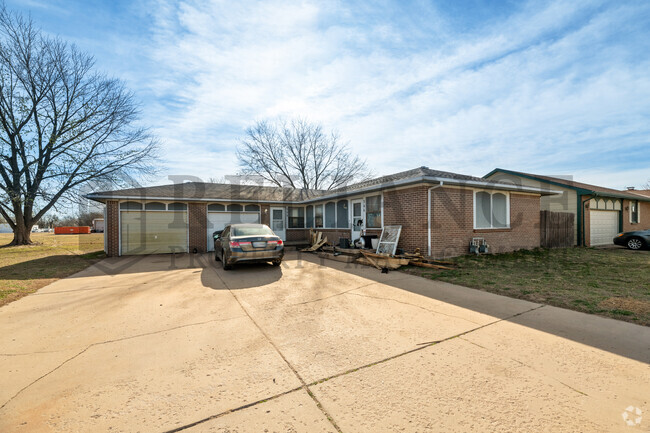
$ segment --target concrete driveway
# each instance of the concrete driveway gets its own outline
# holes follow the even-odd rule
[[[102,432],[399,432],[576,432],[650,431],[650,328],[508,298],[395,272],[381,274],[378,270],[328,261],[324,267],[316,256],[290,253],[281,268],[255,264],[224,273],[209,255],[157,256],[108,259],[78,274],[45,287],[38,292],[0,309],[0,406],[0,432]]]

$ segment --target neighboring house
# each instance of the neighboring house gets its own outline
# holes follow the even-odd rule
[[[635,189],[632,187],[625,189],[624,192],[639,195],[646,197],[650,197],[650,189],[640,190]]]
[[[91,193],[86,197],[106,204],[105,227],[106,251],[109,256],[178,252],[203,252],[213,249],[212,233],[230,223],[247,222],[268,224],[284,240],[295,244],[307,242],[310,227],[323,232],[330,242],[338,244],[340,238],[357,239],[363,233],[380,235],[383,227],[390,224],[403,226],[398,247],[410,252],[418,248],[422,253],[437,257],[450,257],[467,253],[471,239],[475,237],[485,238],[492,253],[539,247],[540,197],[557,193],[537,187],[499,183],[480,178],[419,167],[415,169],[379,178],[331,191],[313,191],[261,186],[203,183],[187,183]]]
[[[650,229],[650,196],[639,194],[632,194],[632,191],[621,191],[578,182],[565,178],[539,175],[496,168],[483,178],[492,181],[559,191],[561,194],[541,196],[541,209],[557,212],[567,212],[575,214],[574,235],[575,245],[592,246],[613,244],[613,239],[619,232],[646,229]]]

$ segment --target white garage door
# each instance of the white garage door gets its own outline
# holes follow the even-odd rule
[[[590,232],[591,246],[613,244],[613,238],[619,233],[619,212],[617,211],[590,210]]]
[[[188,252],[188,220],[186,211],[121,211],[121,254],[125,255]]]
[[[227,224],[246,223],[260,223],[260,214],[256,212],[208,212],[207,236],[208,238],[208,251],[214,251],[214,244],[212,235],[214,231],[223,230]]]

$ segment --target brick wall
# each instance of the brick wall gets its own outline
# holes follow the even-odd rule
[[[108,200],[106,203],[106,212],[105,231],[104,235],[106,240],[106,252],[108,257],[115,257],[119,255],[119,205],[117,200]]]
[[[490,248],[490,253],[497,253],[540,247],[540,196],[516,194],[510,193],[510,216],[511,224],[509,229],[487,229],[473,230],[473,191],[468,189],[448,188],[433,189],[432,210],[432,256],[440,258],[457,256],[469,253],[469,243],[473,237],[484,237]]]
[[[339,240],[342,236],[344,238],[350,239],[351,234],[350,229],[329,229],[319,228],[313,230],[323,232],[323,236],[327,236],[329,242],[335,245],[338,245]],[[286,234],[288,242],[298,242],[302,241],[308,244],[309,233],[309,229],[287,229]]]
[[[193,252],[195,247],[199,253],[207,252],[207,205],[204,203],[189,203],[188,206],[189,241],[189,252]]]
[[[402,229],[399,240],[398,247],[402,249],[406,252],[412,252],[419,247],[422,253],[426,255],[428,244],[427,240],[428,232],[428,216],[427,212],[428,190],[430,186],[423,185],[416,187],[384,192],[384,226],[389,225],[401,225]],[[369,230],[367,234],[371,234]],[[380,235],[381,231],[377,233]]]

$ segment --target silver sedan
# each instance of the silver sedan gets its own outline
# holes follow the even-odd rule
[[[276,235],[267,225],[261,224],[232,224],[225,227],[223,231],[218,232],[214,232],[215,260],[220,260],[224,270],[231,270],[234,264],[242,262],[271,262],[275,267],[280,265],[284,255],[284,244],[281,238]]]

